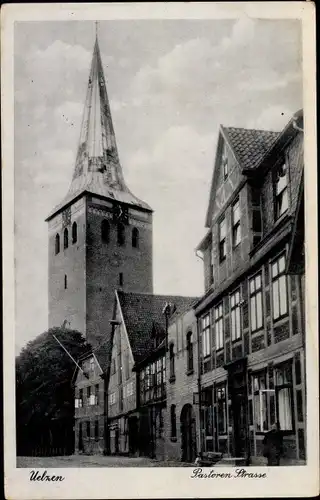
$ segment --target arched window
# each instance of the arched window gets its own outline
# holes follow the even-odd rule
[[[109,243],[110,239],[110,225],[108,221],[104,219],[101,223],[101,239],[103,243]]]
[[[193,370],[193,349],[192,338],[192,333],[190,330],[187,334],[187,371],[189,372]]]
[[[171,430],[171,438],[176,438],[176,406],[173,404],[170,409]]]
[[[77,241],[77,224],[75,221],[72,226],[72,242],[74,245]]]
[[[60,238],[59,234],[56,234],[55,241],[55,255],[57,255],[60,251]]]
[[[139,230],[137,228],[133,228],[132,233],[132,247],[137,248],[138,248],[139,244]]]
[[[118,245],[123,246],[125,245],[125,228],[123,224],[119,223],[117,229],[117,235]]]
[[[67,249],[68,247],[68,230],[69,229],[65,228],[64,233],[64,249]]]

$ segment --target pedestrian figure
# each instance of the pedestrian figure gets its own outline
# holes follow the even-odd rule
[[[268,462],[267,461],[268,466],[280,466],[280,458],[283,452],[283,437],[278,425],[274,424],[269,432],[266,433],[263,442],[264,447],[264,451],[263,455],[267,458]]]

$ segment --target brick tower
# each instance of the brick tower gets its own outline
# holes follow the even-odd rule
[[[72,181],[68,193],[59,205],[55,207],[46,220],[49,228],[49,271],[48,275],[49,295],[49,327],[64,325],[81,331],[93,346],[105,341],[110,329],[109,322],[112,316],[116,288],[134,292],[152,293],[152,210],[147,204],[133,195],[125,184],[118,154],[97,36],[96,36],[89,78],[78,149]]]

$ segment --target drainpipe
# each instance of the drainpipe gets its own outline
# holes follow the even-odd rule
[[[200,448],[199,450],[200,458],[202,458],[203,454],[202,429],[201,414],[201,408],[202,410],[201,403],[201,366],[200,345],[200,341],[199,322],[197,317],[197,345],[198,357],[197,355],[198,361],[198,381],[197,379],[198,384],[199,404],[199,419],[200,439]]]

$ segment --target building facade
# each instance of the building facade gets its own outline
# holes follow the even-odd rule
[[[107,350],[101,349],[89,353],[82,359],[78,361],[79,368],[77,368],[72,381],[75,387],[75,423],[74,427],[75,435],[75,454],[106,454],[108,450],[108,444],[106,431],[107,425],[107,401],[108,369],[109,363]]]
[[[167,303],[173,304],[177,312],[189,307],[194,301],[195,297],[167,296],[116,291],[116,297],[114,313],[114,331],[112,339],[110,374],[108,389],[108,424],[111,454],[137,454],[162,459],[165,455],[164,424],[166,409],[166,365],[165,361],[167,324],[164,309]]]
[[[121,288],[142,293],[152,293],[152,210],[147,204],[134,196],[125,184],[117,148],[98,42],[96,38],[90,72],[79,144],[72,181],[68,192],[64,199],[52,210],[47,219],[49,231],[49,270],[48,274],[49,296],[49,327],[65,324],[83,333],[94,348],[111,335],[110,321],[112,317],[114,300],[114,289]]]
[[[167,409],[164,420],[165,438],[165,456],[167,460],[172,460],[193,463],[200,449],[200,417],[197,397],[198,393],[198,357],[197,324],[193,308],[189,308],[179,314],[174,314],[170,322],[168,330],[168,348],[166,357],[167,373],[166,379]]]
[[[236,458],[244,457],[248,463],[257,464],[266,462],[263,456],[263,437],[276,423],[280,428],[284,441],[283,463],[302,463],[305,459],[305,384],[303,296],[299,291],[301,281],[298,274],[287,274],[288,252],[298,206],[299,188],[303,174],[303,120],[301,111],[289,123],[281,133],[221,127],[207,218],[208,233],[199,247],[204,257],[206,295],[196,305],[199,336],[201,388],[202,439],[201,448],[203,452],[218,451]]]

